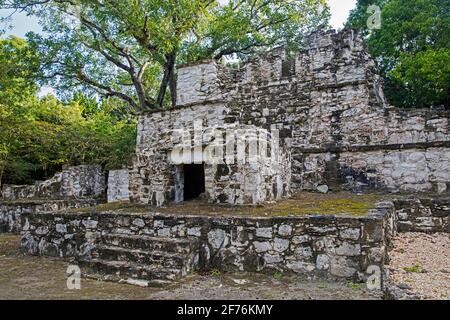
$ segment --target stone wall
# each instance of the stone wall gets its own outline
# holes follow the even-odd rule
[[[236,156],[239,152],[238,144],[245,152],[249,147],[254,135],[271,135],[271,132],[252,125],[241,124],[227,117],[229,110],[220,102],[192,108],[186,108],[160,113],[151,113],[145,116],[141,116],[138,125],[137,150],[130,173],[130,185],[131,199],[136,202],[147,203],[159,206],[174,201],[183,201],[177,194],[181,193],[182,185],[182,175],[179,164],[205,163],[205,186],[207,199],[213,203],[243,204],[248,203],[254,204],[288,195],[290,191],[290,153],[285,144],[279,145],[269,139],[267,150],[272,153],[266,157],[258,157],[252,164],[247,161],[243,163],[239,162]],[[215,139],[216,143],[220,139],[212,132],[211,127],[221,133],[226,132],[233,132],[234,136],[232,158],[230,162],[226,157],[226,141],[222,145],[223,155],[219,162],[209,161],[207,148],[203,148],[205,143]],[[194,132],[194,122],[200,122],[204,129],[198,133]],[[192,141],[184,142],[185,137],[180,130],[184,130],[191,134]],[[181,161],[175,162],[174,158],[179,152]],[[190,152],[189,158],[183,157],[183,152]],[[201,138],[200,143],[196,139],[196,133]],[[271,157],[276,154],[275,160]]]
[[[305,154],[300,157],[305,169],[300,175],[301,187],[306,190],[314,190],[319,184],[330,184],[334,190],[347,189],[359,192],[365,189],[376,189],[391,192],[426,192],[430,191],[440,193],[450,190],[449,174],[450,162],[450,150],[445,148],[413,148],[405,150],[394,150],[379,149],[364,151],[356,151],[352,152],[344,151],[337,153],[328,152],[317,154]]]
[[[167,154],[173,146],[170,141],[173,131],[181,128],[193,131],[194,120],[201,121],[204,128],[232,124],[252,126],[271,132],[275,130],[279,131],[280,149],[284,156],[282,180],[278,182],[284,194],[298,190],[312,190],[325,183],[333,189],[382,189],[392,192],[446,192],[450,183],[450,154],[449,111],[429,110],[403,111],[388,105],[383,93],[383,84],[374,61],[369,55],[361,37],[353,29],[345,29],[337,34],[333,31],[319,32],[312,34],[307,48],[289,59],[282,47],[248,62],[238,69],[232,69],[213,61],[203,61],[197,64],[180,67],[178,71],[178,106],[174,109],[140,115],[138,131],[137,152],[131,175],[132,197],[135,201],[146,203],[161,204],[175,200],[174,184],[175,170],[167,160]],[[244,176],[234,175],[233,184],[244,184]],[[252,195],[252,191],[239,190],[249,199]],[[217,187],[213,194],[220,194],[221,188]]]
[[[108,202],[125,201],[129,201],[129,173],[127,169],[120,170],[112,170],[108,172],[108,178],[107,199]]]
[[[23,232],[22,246],[28,253],[66,257],[88,256],[104,234],[115,233],[157,236],[177,238],[198,238],[201,244],[200,255],[200,263],[203,268],[219,268],[223,270],[271,272],[277,270],[305,275],[332,278],[362,279],[366,276],[366,270],[369,265],[383,266],[390,239],[396,228],[392,203],[380,203],[377,209],[372,210],[367,217],[360,218],[324,216],[280,217],[275,218],[247,217],[228,217],[184,216],[165,214],[129,214],[117,212],[73,213],[66,212],[26,214],[22,215]]]
[[[49,198],[58,197],[61,193],[61,187],[62,173],[58,172],[51,178],[45,181],[38,181],[33,185],[3,185],[2,192],[2,199],[11,200],[19,199],[36,198]]]
[[[394,201],[396,211],[398,230],[400,232],[427,232],[431,233],[436,232],[443,232],[450,233],[450,197],[424,198],[416,198],[412,197]]]
[[[94,165],[82,165],[80,166],[66,167],[61,171],[48,180],[41,182],[37,182],[33,185],[3,185],[2,198],[5,200],[28,199],[52,199],[75,198],[90,198],[105,197],[106,188],[104,175],[100,166]]]
[[[68,209],[69,208],[79,208],[93,206],[99,204],[99,201],[95,199],[59,200],[52,200],[26,200],[4,201],[0,202],[0,233],[5,232],[18,233],[22,231],[21,218],[21,214],[31,214],[39,212],[50,212]]]

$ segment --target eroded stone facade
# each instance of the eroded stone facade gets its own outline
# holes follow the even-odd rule
[[[21,214],[32,214],[38,212],[50,212],[73,208],[80,208],[98,205],[98,204],[102,202],[97,199],[77,199],[55,200],[50,199],[44,200],[24,200],[6,201],[0,201],[0,233],[4,232],[19,233],[22,231],[21,218]]]
[[[146,213],[129,213],[121,211],[102,211],[94,210],[74,212],[67,210],[52,212],[24,210],[13,225],[22,230],[22,248],[32,254],[91,259],[94,252],[110,239],[115,238],[113,244],[118,245],[121,239],[127,242],[126,249],[142,246],[147,248],[164,243],[171,246],[178,240],[195,242],[195,268],[206,269],[217,268],[221,270],[271,272],[275,270],[320,278],[343,278],[357,280],[365,279],[376,270],[384,272],[392,237],[398,232],[449,232],[449,214],[450,202],[448,198],[436,199],[411,197],[379,202],[363,217],[320,215],[288,216],[284,217],[216,216]],[[17,207],[10,207],[8,212],[13,215]]]
[[[108,173],[107,202],[125,201],[129,201],[129,174],[127,169],[122,169],[120,170],[110,170]]]
[[[375,63],[368,53],[361,38],[354,30],[346,29],[338,33],[331,31],[314,33],[310,38],[308,48],[289,58],[283,49],[277,49],[257,59],[248,62],[238,69],[231,69],[212,60],[178,68],[178,108],[144,114],[139,119],[136,155],[130,173],[130,193],[133,201],[158,205],[180,200],[180,166],[173,162],[170,155],[180,144],[173,138],[177,130],[184,129],[194,134],[194,121],[200,122],[204,128],[226,128],[264,130],[268,133],[277,132],[279,146],[275,152],[280,162],[260,161],[255,165],[230,163],[205,165],[205,191],[210,202],[234,204],[257,203],[282,197],[299,190],[315,190],[320,185],[328,185],[332,190],[349,189],[359,192],[364,189],[380,189],[392,192],[448,192],[450,181],[450,140],[448,111],[424,110],[403,111],[389,106],[384,97],[382,83]],[[184,146],[194,151],[204,145],[182,140]],[[192,163],[192,159],[182,163]]]
[[[410,197],[412,198],[399,199],[394,202],[396,210],[398,230],[400,232],[425,232],[430,233],[439,232],[450,233],[450,202],[449,198],[419,198]]]
[[[160,239],[188,239],[197,240],[199,259],[196,268],[207,269],[217,268],[221,270],[270,272],[275,270],[298,273],[303,275],[330,278],[363,279],[367,277],[367,267],[376,266],[382,270],[391,237],[396,231],[394,208],[391,202],[382,202],[365,217],[358,218],[350,217],[319,216],[285,217],[237,217],[183,216],[167,214],[146,214],[111,212],[101,212],[77,213],[65,212],[25,214],[21,216],[23,228],[22,246],[30,254],[83,258],[87,256],[110,235],[141,236],[129,240],[136,243],[148,236]]]
[[[54,199],[77,198],[100,198],[105,196],[106,187],[104,175],[101,166],[95,165],[81,165],[77,166],[66,167],[51,178],[45,181],[37,182],[33,185],[3,185],[2,198],[4,200],[31,199]]]

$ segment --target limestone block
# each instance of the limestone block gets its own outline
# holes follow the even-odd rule
[[[263,242],[255,241],[253,243],[255,247],[256,252],[260,253],[269,251],[273,249],[273,247],[271,243],[269,242]]]
[[[289,240],[280,238],[275,238],[273,242],[273,246],[275,251],[279,252],[283,252],[286,251],[289,247]]]
[[[292,227],[289,225],[280,225],[278,228],[278,235],[283,236],[290,236],[292,233]]]
[[[271,228],[257,228],[256,231],[256,235],[257,237],[266,238],[272,238],[273,234],[273,229]]]
[[[208,241],[212,248],[216,249],[223,248],[227,246],[229,242],[229,238],[225,231],[221,229],[215,229],[208,232]]]
[[[329,269],[330,265],[330,260],[329,256],[323,254],[319,254],[316,259],[316,265],[317,269],[321,270],[325,270]]]

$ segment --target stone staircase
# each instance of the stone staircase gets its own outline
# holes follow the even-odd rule
[[[142,286],[162,286],[170,284],[174,281],[188,274],[197,268],[198,262],[198,246],[196,241],[192,239],[180,239],[164,237],[154,237],[142,235],[114,234],[105,234],[90,253],[90,255],[83,257],[78,260],[83,276],[100,280],[132,284]]]

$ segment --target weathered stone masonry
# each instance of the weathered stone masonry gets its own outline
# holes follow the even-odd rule
[[[106,191],[105,178],[101,167],[97,165],[82,165],[78,166],[72,166],[63,168],[62,172],[59,172],[49,179],[45,181],[39,181],[32,185],[3,185],[2,198],[5,200],[30,199],[52,199],[75,198],[101,198],[105,196]]]
[[[157,253],[162,243],[168,248],[180,251],[179,242],[172,244],[168,240],[179,241],[185,240],[196,245],[189,252],[196,258],[181,258],[181,262],[185,262],[183,274],[199,268],[216,268],[229,271],[246,271],[269,272],[275,270],[322,278],[342,278],[360,280],[368,276],[367,270],[368,266],[378,266],[382,272],[387,261],[392,236],[399,232],[450,232],[450,199],[406,198],[378,203],[375,209],[369,211],[366,217],[353,217],[325,215],[321,216],[314,215],[277,217],[250,217],[181,215],[150,213],[132,213],[90,210],[90,212],[25,212],[20,215],[23,236],[21,245],[28,253],[90,260],[105,243],[116,245],[126,240],[128,251],[115,247],[116,252],[145,255],[128,249],[144,246],[147,250],[159,245],[152,252]],[[137,258],[125,256],[120,258],[132,261]]]
[[[33,185],[7,185],[3,186],[2,195],[0,199],[0,232],[21,232],[21,221],[20,216],[24,213],[30,213],[56,211],[71,208],[79,208],[96,205],[103,202],[106,194],[105,177],[100,166],[94,165],[84,165],[80,166],[65,167],[62,172],[57,173],[51,178],[45,181],[37,182]]]
[[[22,230],[21,219],[21,215],[25,213],[27,214],[31,214],[39,212],[51,212],[69,209],[70,208],[80,208],[98,205],[98,204],[102,202],[97,199],[76,199],[54,200],[50,199],[42,200],[37,199],[31,200],[22,199],[24,200],[8,201],[0,201],[0,233],[3,232],[20,233]]]
[[[156,237],[198,240],[200,257],[196,268],[217,268],[230,271],[269,271],[278,270],[312,276],[335,278],[364,279],[368,265],[383,266],[390,239],[396,229],[392,202],[381,203],[364,218],[322,216],[286,217],[269,218],[253,217],[215,217],[188,215],[182,217],[168,214],[130,214],[114,212],[74,213],[66,212],[22,215],[24,230],[22,245],[29,253],[65,257],[85,257],[101,243],[104,237],[116,234],[150,236]]]
[[[123,201],[129,201],[129,173],[127,169],[122,169],[120,170],[110,170],[108,173],[107,202]]]
[[[253,165],[205,165],[206,191],[209,201],[229,204],[257,203],[278,198],[299,190],[315,190],[319,184],[327,184],[333,189],[351,189],[357,192],[364,188],[381,189],[392,192],[445,192],[450,186],[450,155],[449,112],[432,110],[403,111],[389,106],[384,98],[382,84],[374,61],[369,55],[360,36],[353,30],[347,29],[337,33],[333,31],[315,33],[310,37],[309,48],[296,54],[291,60],[281,48],[247,63],[236,71],[211,60],[178,68],[178,105],[177,109],[143,114],[139,120],[136,156],[130,174],[131,197],[134,201],[159,205],[178,200],[179,168],[171,162],[170,154],[175,146],[172,140],[174,130],[187,128],[193,132],[194,121],[201,121],[203,127],[226,127],[231,124],[236,128],[255,128],[270,132],[277,128],[280,137],[279,164],[263,163]],[[191,144],[192,149],[199,148],[197,144]]]
[[[450,199],[447,197],[428,197],[420,198],[408,197],[410,198],[399,199],[395,201],[396,214],[398,230],[400,232],[425,232],[429,233],[438,232],[443,232],[450,233]]]

